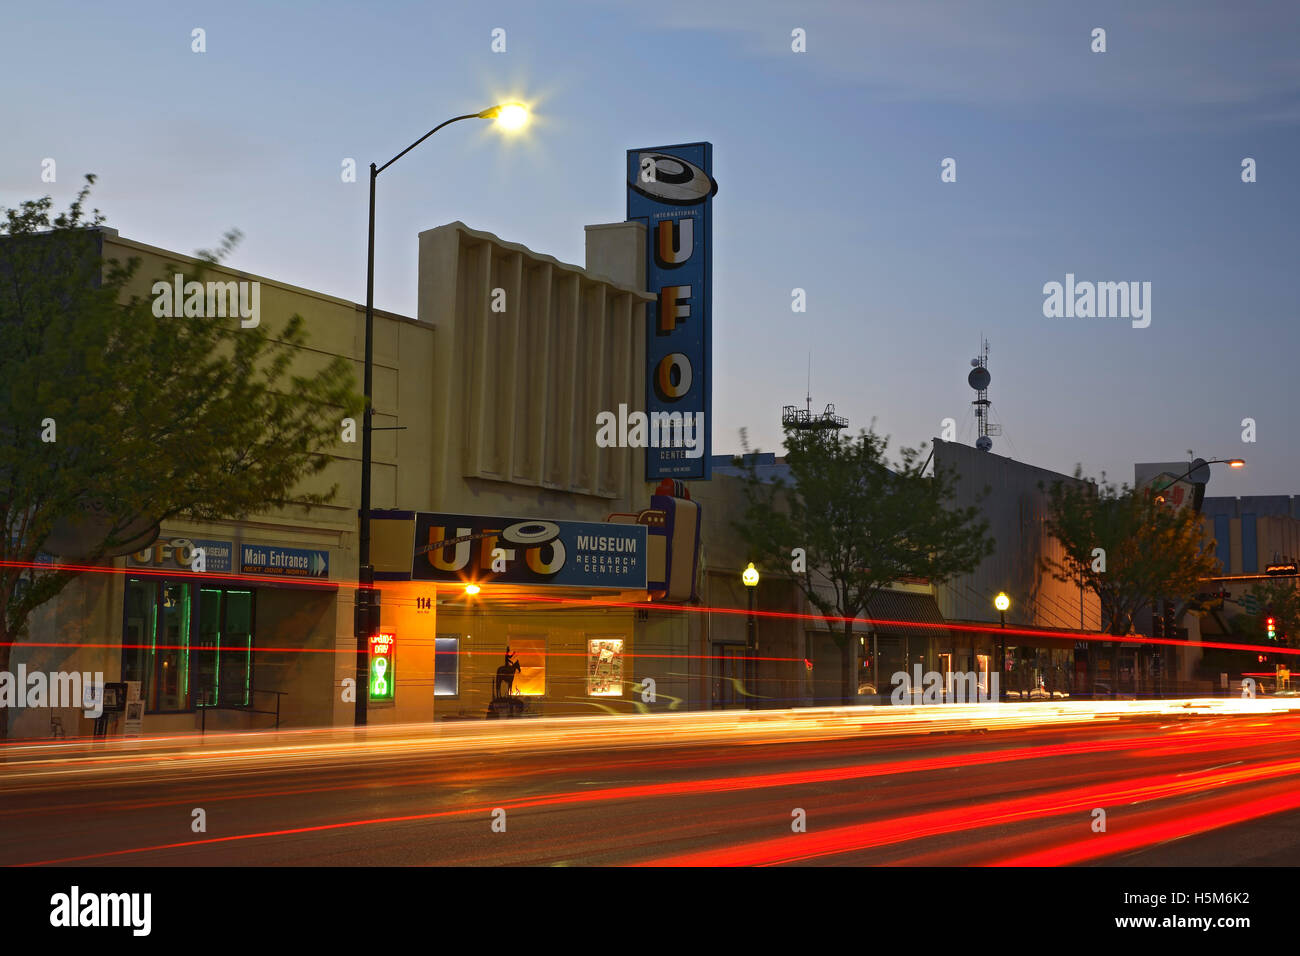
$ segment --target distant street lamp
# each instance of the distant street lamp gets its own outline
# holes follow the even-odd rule
[[[1167,484],[1171,487],[1181,480],[1189,477],[1212,464],[1219,463],[1227,463],[1231,469],[1240,469],[1245,467],[1245,460],[1240,458],[1216,459],[1210,460],[1194,459],[1190,469]],[[1164,502],[1164,495],[1157,495],[1157,501]],[[1208,472],[1205,477],[1208,481]],[[1199,484],[1204,482],[1195,482]]]
[[[761,577],[751,561],[741,576],[747,590],[748,602],[746,677],[747,709],[752,709],[752,702],[756,689],[756,662],[755,657],[757,652],[756,625],[754,613],[754,600],[756,588]]]
[[[1002,629],[999,641],[998,672],[999,702],[1005,700],[1004,678],[1005,674],[1005,614],[1011,603],[1009,596],[1004,592],[999,592],[994,601],[995,608],[999,611]]]
[[[1245,467],[1245,460],[1240,458],[1203,460],[1198,458],[1194,458],[1188,471],[1169,482],[1165,488],[1171,488],[1180,481],[1195,474],[1194,484],[1205,484],[1209,478],[1209,465],[1216,463],[1226,463],[1231,469],[1241,469]],[[1162,599],[1153,604],[1153,631],[1156,626],[1156,621],[1163,615],[1166,602]],[[1171,667],[1176,667],[1179,659],[1177,647],[1171,646],[1168,652]],[[1153,645],[1145,645],[1154,662],[1162,652]],[[1164,493],[1156,492],[1155,503],[1163,505],[1166,499]],[[1154,692],[1159,695],[1158,678],[1154,672],[1152,678]],[[1173,638],[1173,634],[1162,628],[1162,637]],[[1135,689],[1138,678],[1138,669],[1135,661],[1134,673]],[[1199,512],[1200,507],[1198,503],[1195,508]]]
[[[521,128],[528,121],[528,110],[521,104],[509,103],[494,106],[477,113],[461,115],[440,124],[381,166],[370,163],[370,177],[363,391],[364,403],[362,438],[362,467],[360,503],[359,566],[354,623],[357,650],[356,667],[356,698],[354,716],[355,725],[361,726],[367,723],[368,648],[370,636],[378,630],[379,618],[378,592],[374,588],[374,569],[370,562],[370,531],[373,410],[373,332],[374,236],[376,182],[378,174],[445,126],[466,119],[494,119],[501,128],[511,131]]]

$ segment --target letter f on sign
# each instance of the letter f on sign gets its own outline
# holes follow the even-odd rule
[[[690,317],[690,305],[683,300],[688,300],[693,292],[691,286],[666,286],[660,291],[658,309],[658,333],[665,334],[675,331],[679,319],[684,320]]]

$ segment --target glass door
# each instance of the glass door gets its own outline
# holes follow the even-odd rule
[[[125,584],[122,647],[122,667],[123,681],[140,681],[142,696],[148,712],[184,711],[191,709],[191,635],[195,622],[194,591],[188,584],[148,578],[130,578]]]
[[[162,586],[162,599],[158,622],[156,664],[154,671],[154,709],[161,711],[178,711],[191,709],[190,688],[190,630],[192,607],[189,587],[185,584],[164,582]]]

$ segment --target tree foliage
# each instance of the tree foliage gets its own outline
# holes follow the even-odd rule
[[[852,697],[850,654],[854,619],[866,612],[872,598],[882,589],[905,578],[925,578],[936,584],[974,569],[995,547],[977,507],[950,508],[955,476],[937,471],[930,477],[917,449],[900,448],[900,460],[892,465],[886,458],[888,439],[868,430],[851,437],[787,428],[785,441],[790,480],[761,481],[755,467],[756,456],[750,456],[744,485],[745,519],[734,526],[765,570],[791,575],[809,603],[823,615],[841,650],[844,669],[843,698]],[[803,571],[792,571],[792,549],[802,548],[807,554]]]
[[[312,375],[294,372],[293,362],[308,341],[304,320],[296,314],[277,330],[266,322],[240,329],[238,319],[159,318],[149,300],[130,294],[141,260],[102,261],[99,230],[103,217],[84,208],[94,176],[90,176],[68,211],[52,216],[49,196],[0,211],[0,530],[0,667],[7,666],[12,643],[25,633],[30,613],[60,592],[77,572],[41,564],[42,548],[59,521],[89,509],[103,518],[103,533],[87,545],[76,563],[90,566],[119,551],[141,525],[181,517],[200,521],[237,518],[294,503],[309,506],[331,500],[336,489],[313,495],[294,492],[301,480],[326,468],[328,459],[320,452],[336,440],[341,417],[359,414],[362,407],[348,363],[338,356]],[[200,279],[239,237],[231,232],[217,253],[200,253],[201,265],[172,267],[187,279]]]
[[[1176,510],[1159,501],[1145,489],[1110,484],[1084,481],[1081,467],[1075,470],[1076,483],[1056,482],[1050,487],[1047,530],[1062,543],[1063,558],[1044,557],[1044,568],[1058,580],[1077,584],[1099,596],[1104,630],[1116,636],[1131,633],[1136,615],[1161,600],[1190,601],[1204,588],[1204,581],[1219,572],[1213,543],[1205,540],[1200,515],[1189,507]]]
[[[1231,619],[1230,625],[1235,635],[1251,643],[1268,644],[1266,620],[1270,616],[1275,618],[1277,636],[1276,645],[1300,646],[1300,592],[1297,588],[1297,578],[1283,577],[1278,579],[1258,582],[1252,586],[1248,592],[1258,610],[1252,614],[1238,614]]]

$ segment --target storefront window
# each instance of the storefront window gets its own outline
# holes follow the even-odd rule
[[[194,702],[197,707],[215,706],[217,702],[217,677],[222,633],[221,624],[221,590],[201,589],[199,605],[199,631],[194,654]]]
[[[589,696],[623,696],[623,639],[605,637],[588,640],[587,692]]]
[[[164,582],[162,586],[162,597],[156,641],[157,651],[153,676],[155,709],[161,711],[189,710],[190,706],[189,682],[190,648],[190,631],[192,608],[189,587],[184,584]]]
[[[152,673],[154,640],[157,610],[156,595],[157,587],[156,582],[131,579],[126,583],[125,596],[125,619],[123,633],[123,649],[122,670],[123,680],[141,682],[142,694],[149,693],[149,682],[145,676]]]
[[[253,595],[252,591],[197,587],[187,583],[134,577],[126,582],[122,658],[123,680],[140,682],[148,712],[186,711],[198,706],[249,706],[251,695],[253,624]]]
[[[220,645],[218,676],[218,701],[223,706],[241,707],[251,705],[251,684],[252,672],[251,651],[253,640],[253,592],[246,590],[226,590],[222,594],[224,628]]]
[[[512,636],[509,640],[509,650],[517,656],[520,667],[519,673],[515,676],[513,686],[514,693],[524,696],[544,696],[546,691],[546,639],[542,637],[522,637]]]
[[[435,680],[434,693],[435,697],[454,697],[458,695],[459,659],[459,635],[438,635],[435,640]]]

